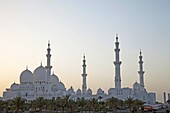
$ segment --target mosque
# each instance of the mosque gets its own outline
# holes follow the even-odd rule
[[[152,104],[156,102],[156,94],[152,92],[148,93],[145,87],[144,82],[143,59],[142,53],[140,50],[139,61],[139,72],[138,70],[139,76],[139,83],[137,82],[134,83],[132,88],[127,87],[123,88],[122,89],[121,82],[121,72],[120,70],[121,64],[119,52],[120,52],[119,45],[118,37],[116,34],[115,50],[114,48],[115,54],[115,60],[113,63],[115,67],[115,88],[110,88],[106,94],[101,88],[98,89],[96,94],[93,94],[91,89],[89,88],[87,89],[86,79],[87,75],[86,70],[86,63],[85,54],[83,57],[83,66],[82,64],[83,69],[82,80],[83,78],[82,88],[75,91],[74,90],[72,86],[67,90],[64,84],[60,81],[59,80],[58,76],[53,73],[51,73],[52,66],[51,65],[51,52],[50,43],[48,43],[47,53],[46,58],[47,56],[47,66],[43,66],[42,64],[38,67],[32,72],[26,68],[20,75],[20,84],[14,82],[12,85],[3,92],[3,100],[7,100],[12,99],[15,97],[19,96],[28,100],[33,100],[37,98],[38,97],[43,97],[48,99],[65,96],[66,95],[71,95],[71,98],[75,100],[78,98],[82,98],[82,97],[86,99],[97,98],[102,97],[103,102],[104,101],[109,98],[113,97],[124,100],[128,98],[128,97],[132,97],[134,99],[138,99],[144,101],[144,102]]]

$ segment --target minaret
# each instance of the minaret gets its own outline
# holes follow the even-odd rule
[[[46,54],[47,58],[47,67],[46,65],[47,73],[47,86],[48,86],[46,90],[48,92],[52,91],[51,90],[51,85],[50,81],[51,71],[52,66],[51,65],[51,57],[50,50],[51,52],[50,46],[50,42],[48,42],[47,55]]]
[[[82,73],[83,80],[82,89],[82,93],[83,95],[86,94],[87,89],[86,80],[86,75],[87,77],[86,70],[86,63],[85,56],[84,54],[83,61],[83,66],[82,64],[83,70],[83,75]]]
[[[116,48],[114,49],[115,53],[115,62],[113,62],[115,66],[115,88],[120,89],[121,89],[121,81],[120,70],[120,66],[122,62],[120,61],[119,56],[119,52],[120,52],[118,38],[118,34],[116,34],[116,40],[115,44]]]
[[[142,54],[142,52],[140,50],[139,63],[139,71],[138,72],[140,76],[140,84],[143,88],[144,86],[144,75],[143,77],[144,73],[143,68],[143,64],[142,57],[143,59]]]

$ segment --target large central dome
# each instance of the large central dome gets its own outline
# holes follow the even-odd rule
[[[38,82],[42,81],[40,82],[45,82],[47,79],[47,75],[46,68],[41,65],[42,66],[40,66],[34,70],[34,77],[35,75],[34,79],[35,83],[37,81]]]

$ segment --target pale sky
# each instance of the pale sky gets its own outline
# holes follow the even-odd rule
[[[170,0],[97,0],[88,0],[84,1],[76,0],[49,0],[51,1],[43,0],[0,0],[0,49],[1,53],[0,58],[0,96],[2,96],[3,91],[11,85],[14,81],[19,83],[19,77],[21,72],[26,69],[26,65],[33,72],[35,68],[39,66],[42,60],[44,67],[46,64],[46,51],[48,40],[51,42],[52,64],[54,71],[65,85],[67,89],[72,85],[76,91],[82,84],[82,58],[84,53],[86,54],[87,62],[87,86],[91,88],[94,94],[99,87],[103,89],[106,93],[110,87],[114,87],[114,67],[113,63],[114,59],[114,50],[115,34],[118,33],[119,37],[121,53],[120,58],[122,62],[121,68],[122,86],[125,87],[132,87],[134,82],[139,81],[138,68],[138,62],[139,50],[142,50],[144,58],[145,82],[145,86],[148,92],[156,92],[158,101],[163,101],[163,92],[170,92],[170,58],[170,10]]]

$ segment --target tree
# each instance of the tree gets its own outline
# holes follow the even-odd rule
[[[0,102],[0,111],[1,113],[4,109],[4,104],[5,104],[1,99]]]
[[[86,106],[89,112],[90,113],[91,109],[91,100],[86,100],[86,104],[88,104]]]
[[[92,112],[94,113],[95,109],[96,110],[98,103],[97,99],[93,98],[90,100],[90,105],[92,109]]]
[[[79,111],[85,111],[83,110],[87,111],[85,109],[86,101],[84,97],[80,98],[82,99],[78,98],[77,101],[78,108],[79,107],[82,109]]]
[[[32,100],[30,103],[31,112],[32,111],[36,111],[36,100]]]
[[[131,112],[133,103],[134,103],[133,98],[129,97],[125,100],[125,104],[129,107],[130,112]]]
[[[139,108],[143,106],[142,105],[145,103],[143,101],[136,99],[135,99],[133,103],[134,103],[134,107],[135,107],[138,113],[139,113]]]
[[[61,98],[59,97],[57,97],[55,101],[56,105],[57,106],[55,106],[57,113],[60,107],[61,109]]]
[[[104,104],[105,102],[101,99],[104,97],[100,96],[98,98],[98,107],[99,111],[100,111],[105,108]]]
[[[49,106],[50,104],[49,108],[52,112],[56,110],[55,107],[56,109],[56,101],[54,97],[53,98],[49,100]]]
[[[70,102],[69,104],[70,96],[71,95],[66,95],[64,98],[66,110],[67,113],[68,111],[68,110],[70,107]]]
[[[76,102],[75,101],[70,99],[69,102],[70,109],[71,113],[75,113]]]
[[[26,100],[20,97],[15,97],[11,102],[12,107],[13,107],[16,112],[16,113],[20,113],[18,112],[22,111],[22,109],[26,101]]]
[[[67,95],[65,96],[64,97],[60,99],[59,104],[59,105],[62,109],[62,112],[64,113],[66,107],[66,112],[68,112],[68,109],[70,105],[69,104],[70,95]]]
[[[119,99],[112,97],[110,98],[106,101],[106,103],[111,109],[112,107],[112,112],[115,113],[117,112],[117,108],[119,104]]]
[[[38,97],[35,101],[34,106],[35,104],[36,108],[38,108],[40,113],[42,113],[42,109],[44,108],[45,102],[44,98],[42,97]]]

